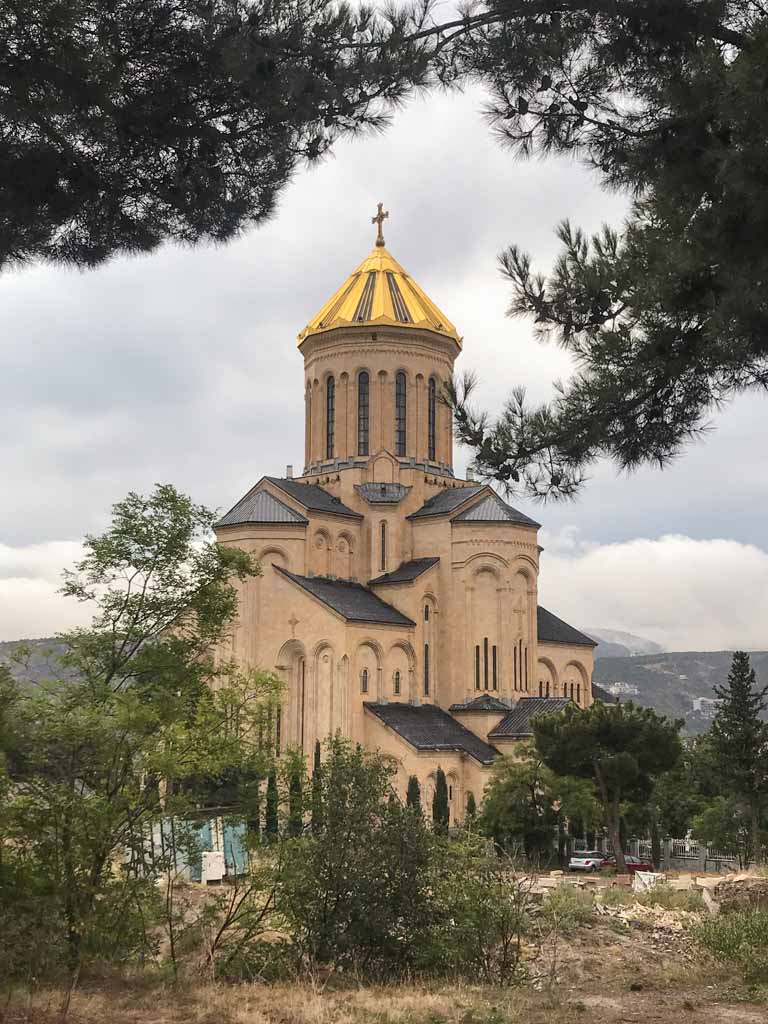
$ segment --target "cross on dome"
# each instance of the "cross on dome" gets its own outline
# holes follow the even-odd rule
[[[377,215],[372,218],[372,224],[377,224],[378,230],[376,245],[378,247],[385,247],[385,242],[382,228],[383,226],[383,221],[389,217],[389,211],[383,211],[383,203],[379,202],[377,205]]]

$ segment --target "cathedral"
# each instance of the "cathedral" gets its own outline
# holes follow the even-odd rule
[[[539,524],[507,503],[488,485],[454,476],[452,416],[441,396],[463,346],[457,329],[386,249],[382,229],[386,216],[379,204],[376,246],[297,336],[304,367],[305,453],[302,473],[263,477],[216,525],[218,541],[248,550],[262,565],[262,574],[242,585],[231,653],[238,662],[275,671],[286,683],[277,744],[302,749],[310,759],[316,742],[336,733],[392,756],[398,765],[397,786],[404,795],[409,776],[417,776],[428,807],[438,766],[447,774],[451,821],[462,821],[470,793],[479,804],[495,760],[531,733],[530,717],[574,702],[584,708],[592,702],[593,640],[537,604]]]

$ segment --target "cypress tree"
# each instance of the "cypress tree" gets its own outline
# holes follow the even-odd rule
[[[292,836],[300,836],[303,830],[303,819],[302,780],[300,768],[296,767],[291,773],[289,785],[289,810],[288,833]]]
[[[276,774],[274,770],[268,775],[266,798],[265,831],[268,841],[272,841],[277,838],[278,830],[278,795]]]
[[[420,815],[422,814],[421,795],[420,786],[417,777],[412,774],[408,781],[406,801],[407,807],[415,811]]]
[[[321,749],[320,742],[316,740],[314,755],[314,763],[312,776],[311,793],[311,825],[312,831],[315,835],[320,832],[323,826],[322,772],[321,757]]]
[[[471,791],[467,797],[466,818],[465,824],[468,829],[472,829],[475,826],[477,817],[477,807],[474,795]]]
[[[437,769],[435,790],[432,803],[432,810],[433,826],[435,831],[445,833],[448,829],[450,817],[449,804],[448,787],[446,777],[444,771],[440,768]]]
[[[721,702],[711,728],[711,740],[722,788],[742,805],[749,818],[751,838],[752,858],[758,862],[762,861],[762,848],[760,820],[766,805],[765,789],[768,776],[768,727],[761,716],[768,706],[768,686],[757,687],[754,670],[746,653],[737,650],[733,656],[731,668],[726,686],[715,686],[714,691]]]

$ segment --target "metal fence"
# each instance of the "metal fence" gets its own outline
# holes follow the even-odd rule
[[[691,839],[680,839],[668,837],[661,841],[661,868],[666,869],[685,869],[705,871],[717,871],[728,868],[736,868],[740,867],[738,854],[730,851],[724,851]],[[653,861],[652,841],[648,838],[635,838],[626,841],[624,851],[625,855],[634,856],[642,860]],[[574,850],[594,850],[609,856],[613,855],[613,848],[607,836],[597,835],[593,845],[589,845],[585,839],[575,840]]]

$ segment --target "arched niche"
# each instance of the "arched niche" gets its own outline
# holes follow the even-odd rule
[[[313,654],[313,687],[314,693],[316,738],[322,743],[328,736],[333,734],[333,710],[335,679],[334,652],[332,645],[327,641],[321,641],[315,648]]]
[[[317,575],[326,576],[330,575],[332,570],[332,544],[330,536],[327,530],[323,529],[317,529],[312,538],[311,563],[313,572]]]
[[[283,568],[290,569],[290,560],[284,549],[276,546],[270,546],[263,549],[257,557],[257,561],[263,566],[272,565],[277,565]]]
[[[355,545],[353,535],[347,531],[343,531],[337,536],[335,548],[334,566],[333,571],[335,575],[348,579],[354,576],[354,559]]]
[[[585,668],[579,661],[572,659],[566,665],[562,673],[562,696],[568,697],[581,706],[586,705],[589,682],[589,677]]]
[[[383,682],[384,697],[389,700],[399,702],[405,702],[413,699],[414,676],[415,666],[415,654],[411,645],[406,641],[395,641],[387,652]]]
[[[556,667],[550,659],[545,657],[540,657],[537,664],[537,680],[536,678],[537,695],[543,697],[557,697],[561,696],[559,685],[559,680]]]
[[[302,749],[306,754],[311,733],[311,703],[309,689],[309,670],[307,666],[307,654],[304,646],[300,641],[293,639],[285,643],[278,654],[275,669],[284,686],[282,697],[281,718],[282,746]]]
[[[384,660],[382,648],[378,642],[371,639],[362,640],[356,649],[354,666],[355,678],[352,684],[352,690],[358,692],[360,700],[375,702],[379,700],[382,693],[381,680]],[[363,672],[368,674],[364,677],[368,684],[363,687]]]

